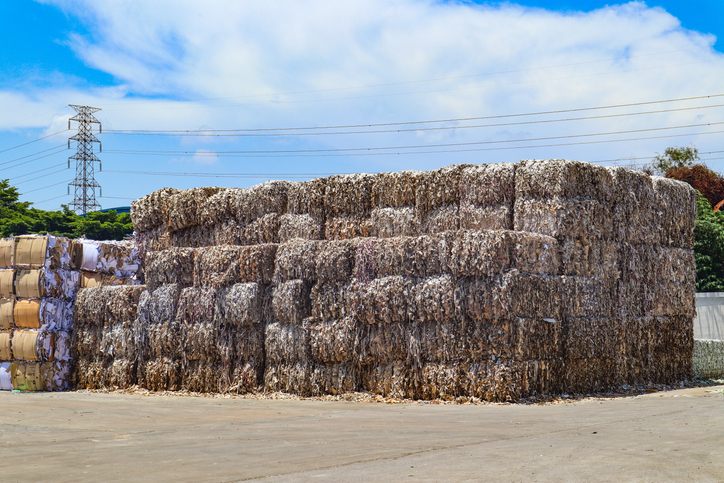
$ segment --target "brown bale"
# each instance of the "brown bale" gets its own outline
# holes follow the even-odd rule
[[[276,213],[269,213],[253,220],[244,225],[241,225],[241,229],[239,237],[241,244],[248,245],[275,243],[279,243],[280,216]]]
[[[447,400],[451,400],[460,394],[459,380],[460,380],[458,367],[452,365],[437,363],[427,363],[421,368],[420,375],[420,381],[419,398],[427,400],[438,399]]]
[[[458,301],[455,300],[455,293],[456,285],[452,277],[448,275],[424,278],[410,285],[408,304],[408,320],[415,322],[433,322],[441,324],[451,323],[463,310]]]
[[[396,361],[407,361],[411,356],[411,342],[410,325],[405,323],[393,323],[389,324],[357,324],[357,337],[355,343],[356,356],[362,365],[371,366],[390,363]]]
[[[657,199],[652,177],[642,172],[635,171],[622,168],[608,168],[614,180],[611,195],[613,234],[614,239],[620,242],[643,244],[658,244],[661,240],[660,219],[658,215]]]
[[[563,283],[561,277],[521,273],[515,269],[500,276],[485,280],[481,279],[464,280],[459,283],[458,289],[461,298],[464,302],[464,309],[466,316],[476,321],[523,317],[561,320],[562,311]]]
[[[248,194],[248,190],[237,188],[228,188],[219,191],[208,197],[203,203],[201,209],[201,219],[205,225],[217,225],[222,224],[228,221],[238,222],[237,209],[238,206],[244,204],[244,199]]]
[[[159,287],[152,291],[147,291],[139,297],[138,317],[143,322],[149,324],[155,324],[169,322],[175,319],[178,308],[178,303],[182,288],[177,284],[166,284]]]
[[[79,289],[74,305],[74,327],[78,329],[85,327],[95,327],[102,326],[109,316],[106,301],[106,293],[102,287]]]
[[[311,314],[310,285],[306,282],[299,279],[279,283],[273,288],[272,297],[272,309],[275,320],[282,322],[299,324],[307,317]]]
[[[316,279],[323,283],[336,282],[348,282],[352,279],[355,264],[356,250],[360,240],[334,240],[320,243],[316,252],[315,267]]]
[[[236,219],[227,219],[223,221],[215,223],[207,228],[209,235],[213,240],[215,245],[240,245],[242,242],[242,228]]]
[[[576,161],[560,160],[526,160],[515,164],[515,199],[544,199],[557,198],[562,200],[579,199],[589,199],[606,205],[611,199],[615,181],[610,170],[593,164]]]
[[[373,207],[380,208],[385,208],[414,207],[416,200],[416,196],[418,185],[423,177],[423,173],[411,171],[404,171],[393,173],[382,173],[375,176],[373,180],[371,191],[371,203]]]
[[[218,292],[218,295],[215,316],[218,325],[225,324],[231,325],[237,327],[258,324],[267,321],[270,317],[267,298],[263,287],[256,283],[251,282],[236,284],[229,288]]]
[[[416,398],[420,393],[419,389],[421,376],[419,368],[411,368],[403,362],[397,361],[382,365],[378,365],[362,366],[360,370],[360,388],[365,391],[391,398]]]
[[[134,227],[137,232],[145,232],[157,229],[165,230],[168,222],[168,213],[170,206],[170,198],[180,192],[178,190],[170,188],[163,188],[132,202],[131,209],[131,217]]]
[[[327,364],[321,365],[315,364],[309,374],[309,391],[311,395],[339,395],[357,391],[359,384],[359,377],[357,367],[352,363],[342,363],[340,364]]]
[[[228,391],[241,394],[255,392],[263,386],[264,365],[256,365],[249,363],[242,364],[238,364],[232,367],[230,378],[230,384]]]
[[[106,328],[101,332],[101,336],[99,341],[98,350],[101,356],[108,360],[124,359],[135,360],[137,355],[136,348],[132,331],[130,324],[115,324]]]
[[[449,252],[449,248],[445,243],[447,239],[441,236],[422,236],[418,237],[398,237],[387,239],[364,239],[358,245],[355,263],[355,278],[362,282],[380,277],[400,275],[412,277],[420,277],[438,275],[444,273],[443,266],[441,262]]]
[[[324,238],[328,240],[344,240],[361,237],[369,237],[373,231],[372,223],[369,217],[353,216],[338,216],[334,217],[327,217],[324,226]]]
[[[284,181],[270,181],[252,187],[246,190],[245,195],[237,198],[237,203],[235,207],[235,213],[238,220],[243,223],[250,223],[271,214],[282,215],[287,212],[288,196],[289,187],[294,184]]]
[[[139,385],[153,391],[177,391],[181,389],[182,385],[182,371],[180,362],[169,358],[163,358],[147,361],[144,365],[142,371],[140,372]]]
[[[264,346],[266,357],[266,364],[267,368],[284,364],[308,363],[310,359],[309,336],[309,331],[301,325],[295,324],[286,324],[278,322],[267,324],[265,333]]]
[[[311,305],[311,313],[314,318],[321,320],[341,319],[352,314],[349,299],[350,288],[347,284],[339,282],[325,283],[320,282],[313,286],[310,293]]]
[[[326,217],[333,217],[351,215],[360,218],[368,217],[371,209],[372,199],[372,187],[375,180],[376,176],[371,174],[352,174],[350,175],[344,175],[332,176],[326,179],[324,195],[324,208]]]
[[[239,253],[240,267],[239,282],[254,282],[264,284],[270,284],[273,278],[275,266],[275,261],[278,245],[276,244],[263,244],[240,247]]]
[[[377,279],[367,282],[353,282],[349,301],[354,317],[362,322],[370,324],[387,323],[403,323],[408,321],[408,309],[412,284],[410,280],[400,276],[391,276]]]
[[[102,292],[105,299],[106,299],[108,320],[112,322],[123,322],[135,320],[137,313],[137,309],[141,295],[145,291],[146,287],[141,285],[126,285],[124,286],[108,286],[102,287]]]
[[[194,188],[173,193],[169,195],[167,200],[168,206],[168,223],[171,230],[176,231],[198,225],[204,224],[203,214],[205,205],[210,197],[223,190],[222,188],[202,187],[204,188]]]
[[[191,248],[206,247],[214,245],[216,241],[216,232],[208,226],[200,225],[194,225],[170,233],[170,246],[177,247]]]
[[[218,361],[217,340],[215,326],[212,321],[185,321],[180,323],[181,344],[182,350],[181,356],[183,361],[202,361],[206,364],[216,364]]]
[[[300,279],[311,282],[316,280],[316,257],[322,243],[318,241],[302,240],[292,240],[279,245],[276,255],[274,280],[278,283],[289,280]]]
[[[418,219],[421,233],[427,234],[431,234],[460,229],[460,213],[458,205],[446,205],[428,210],[424,216],[418,215]]]
[[[312,369],[311,363],[305,362],[299,362],[297,363],[285,363],[276,365],[267,365],[264,374],[264,390],[268,392],[282,392],[304,396],[308,396],[312,395],[312,389],[310,383],[310,376]]]
[[[661,234],[660,240],[663,245],[668,246],[686,248],[692,248],[694,241],[694,228],[696,217],[696,191],[687,183],[667,178],[653,177],[653,186],[657,202],[656,207],[658,208]]]
[[[279,233],[278,231],[279,242],[283,243],[287,241],[299,238],[309,240],[319,240],[324,238],[324,224],[319,220],[314,218],[308,214],[296,214],[288,213],[279,217]]]
[[[136,375],[136,366],[134,361],[126,359],[114,359],[112,363],[108,369],[109,375],[107,386],[114,389],[126,389],[135,385],[137,380]]]
[[[447,167],[432,171],[422,173],[418,180],[415,196],[415,204],[417,214],[420,220],[425,220],[428,214],[437,208],[448,207],[459,207],[460,199],[460,185],[462,173],[466,166],[464,165],[456,165]]]
[[[333,320],[317,321],[311,320],[305,326],[309,332],[310,353],[312,359],[316,362],[325,364],[346,362],[354,360],[355,356],[355,343],[357,327],[354,319],[349,318],[338,320]]]
[[[222,368],[204,361],[189,361],[181,366],[180,374],[181,382],[181,390],[202,393],[208,393],[223,392],[222,389],[228,387],[228,376]]]
[[[94,359],[100,355],[100,345],[103,335],[101,327],[87,327],[82,329],[75,329],[72,334],[72,339],[71,343],[73,348],[72,351],[76,359]]]
[[[324,217],[324,199],[327,181],[326,177],[304,182],[290,183],[287,192],[287,213],[298,214],[307,214],[316,220],[323,221]]]
[[[515,165],[506,163],[467,166],[461,170],[460,189],[460,202],[476,206],[485,207],[504,205],[511,207],[515,196]]]
[[[573,317],[586,317],[609,316],[615,315],[620,303],[617,293],[617,284],[615,278],[605,276],[567,276],[561,277],[561,293],[563,305],[562,310],[565,315]]]
[[[618,258],[618,244],[614,242],[597,241],[592,244],[590,240],[570,239],[566,239],[559,243],[561,259],[561,270],[563,275],[586,276],[599,276],[607,274],[614,278],[618,276],[619,271]]]
[[[384,207],[372,209],[369,222],[371,226],[369,232],[371,236],[382,238],[387,238],[399,236],[415,236],[421,233],[420,226],[413,207]]]
[[[180,359],[183,353],[183,337],[180,323],[176,321],[158,323],[145,327],[145,344],[139,346],[141,359],[145,361],[150,361],[165,357],[170,357],[176,359]]]
[[[614,215],[612,207],[597,200],[588,199],[542,198],[516,198],[514,209],[514,230],[538,233],[558,238],[576,238],[587,240],[611,239],[613,235]]]
[[[568,317],[565,322],[565,340],[566,360],[603,359],[614,359],[625,356],[621,352],[621,347],[623,336],[623,326],[619,319],[603,317]]]
[[[188,287],[181,290],[178,302],[178,306],[176,314],[176,320],[190,324],[210,322],[214,320],[214,315],[216,304],[216,299],[217,289],[211,288]]]
[[[145,275],[147,287],[152,290],[164,284],[178,284],[182,286],[188,286],[193,285],[194,278],[193,270],[196,262],[194,262],[197,251],[191,248],[172,248],[158,252],[149,252],[146,258]]]
[[[193,272],[194,286],[199,287],[208,287],[219,288],[235,284],[240,281],[240,267],[242,252],[242,247],[224,245],[209,247],[207,249],[198,251],[194,259],[195,266]]]
[[[459,231],[447,233],[440,237],[440,242],[449,249],[440,251],[444,259],[444,270],[457,276],[464,276],[482,277],[495,275],[503,272],[511,266],[511,238],[505,236],[507,232],[481,231]]]
[[[486,207],[481,207],[468,203],[461,204],[459,212],[459,220],[460,228],[465,229],[487,230],[488,229],[498,230],[507,229],[514,230],[513,215],[513,208],[505,205]]]

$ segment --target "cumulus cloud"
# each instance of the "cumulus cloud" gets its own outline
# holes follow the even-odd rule
[[[663,10],[636,2],[610,6],[589,12],[556,12],[507,4],[492,6],[425,0],[263,1],[173,0],[110,2],[45,0],[86,23],[88,35],[71,35],[69,45],[88,65],[114,75],[118,86],[80,93],[64,86],[31,93],[0,92],[0,99],[15,107],[0,114],[0,128],[47,126],[50,119],[62,116],[69,98],[103,106],[105,124],[111,128],[163,129],[251,127],[447,118],[534,111],[718,93],[724,73],[724,56],[713,49],[714,37],[682,28],[677,19]],[[522,126],[412,133],[406,137],[396,134],[318,139],[306,144],[330,147],[380,145],[414,141],[423,144],[620,130],[724,120],[724,111],[711,109],[545,126]],[[605,145],[577,148],[581,158],[619,155],[621,147]],[[511,158],[505,153],[469,155],[467,159]],[[638,149],[655,150],[662,141],[640,141]],[[711,144],[715,137],[682,140]]]

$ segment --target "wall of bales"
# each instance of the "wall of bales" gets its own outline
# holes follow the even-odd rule
[[[77,302],[91,306],[93,296],[128,303],[124,316],[94,315],[95,324],[123,327],[134,346],[119,356],[106,350],[107,364],[123,366],[124,377],[110,380],[80,373],[80,387],[124,387],[134,383],[154,390],[237,391],[283,391],[306,395],[364,391],[390,396],[421,398],[472,396],[490,400],[512,400],[536,394],[603,390],[623,384],[669,383],[690,377],[694,296],[693,226],[695,214],[694,193],[687,185],[627,170],[566,161],[541,161],[494,165],[455,166],[435,171],[330,177],[301,183],[273,182],[247,189],[159,190],[135,202],[132,213],[145,272],[146,289],[126,299],[122,288],[95,289]],[[136,317],[131,321],[136,295],[138,300]]]

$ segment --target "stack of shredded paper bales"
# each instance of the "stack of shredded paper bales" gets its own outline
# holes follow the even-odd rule
[[[0,390],[63,390],[69,387],[70,359],[70,336],[73,318],[73,302],[79,283],[79,272],[75,270],[72,241],[66,238],[50,236],[20,236],[0,241],[0,276],[0,361]]]
[[[71,381],[73,346],[74,301],[84,275],[80,270],[96,253],[99,260],[93,267],[93,277],[97,272],[112,277],[117,276],[131,278],[131,260],[137,253],[130,243],[74,241],[63,237],[28,235],[0,240],[0,325],[0,389],[6,390],[49,391],[69,389]],[[104,246],[124,246],[122,252],[128,256],[116,262],[109,260],[109,253],[120,253]]]
[[[391,397],[430,398],[476,397],[488,400],[513,400],[534,395],[605,390],[624,384],[671,383],[691,376],[694,293],[693,226],[695,214],[694,192],[688,185],[623,169],[611,169],[571,161],[526,161],[515,164],[453,166],[435,171],[329,177],[301,183],[271,182],[248,189],[199,188],[183,191],[162,189],[134,202],[132,212],[147,288],[101,290],[78,300],[77,315],[105,312],[78,318],[78,325],[90,320],[124,334],[100,346],[78,345],[78,358],[100,349],[105,365],[80,367],[80,387],[118,387],[135,383],[153,390],[185,390],[213,392],[283,391],[303,395],[338,394],[351,391],[366,391]],[[94,374],[112,367],[111,378]]]

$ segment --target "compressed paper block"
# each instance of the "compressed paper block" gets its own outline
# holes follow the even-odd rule
[[[163,188],[132,202],[131,211],[131,217],[135,230],[143,232],[159,228],[164,230],[168,222],[168,214],[171,196],[177,194],[178,190],[170,188]]]
[[[272,298],[272,306],[274,318],[280,322],[291,323],[301,323],[303,319],[309,316],[311,312],[310,289],[310,285],[302,280],[297,279],[284,282],[279,284],[273,289]]]
[[[285,242],[296,239],[318,240],[323,238],[324,230],[324,225],[321,220],[314,218],[308,214],[298,214],[288,213],[279,217],[279,230],[278,234],[279,242]]]

